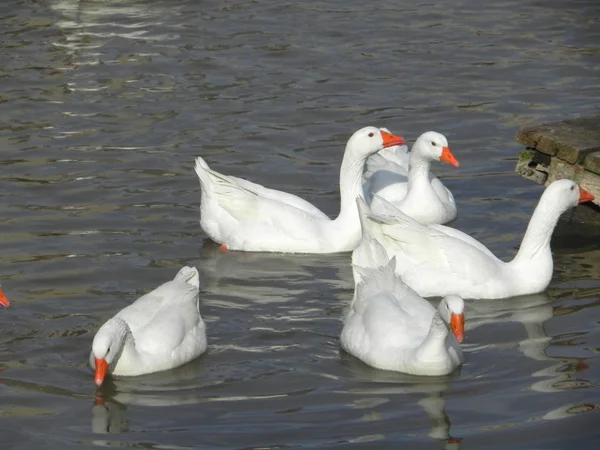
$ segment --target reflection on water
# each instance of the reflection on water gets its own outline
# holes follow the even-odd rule
[[[100,434],[107,433],[121,433],[129,431],[127,426],[127,422],[124,418],[124,414],[126,406],[114,400],[105,400],[99,397],[95,402],[92,408],[92,432]]]
[[[445,449],[459,449],[462,438],[453,437],[450,433],[451,421],[446,412],[446,402],[443,395],[451,386],[452,375],[441,377],[419,377],[398,373],[374,369],[345,353],[344,358],[352,379],[358,386],[349,391],[358,398],[353,402],[355,408],[363,408],[367,405],[374,405],[388,402],[390,397],[399,396],[406,396],[415,399],[417,404],[422,408],[429,420],[431,428],[427,431],[427,435],[433,439],[443,441]]]
[[[472,330],[487,324],[507,322],[516,322],[523,325],[526,335],[525,339],[516,342],[518,350],[526,357],[539,361],[552,361],[552,365],[531,373],[532,378],[544,378],[531,384],[530,389],[540,392],[558,392],[563,390],[577,387],[577,374],[589,368],[581,358],[556,358],[548,356],[546,350],[551,345],[552,337],[547,334],[545,327],[546,322],[555,315],[555,309],[560,315],[560,308],[553,307],[553,301],[547,293],[537,294],[517,297],[491,302],[473,302],[469,305],[470,319],[467,329]]]
[[[128,406],[160,407],[168,407],[180,405],[198,404],[209,400],[202,388],[201,376],[205,359],[201,357],[196,360],[177,369],[133,378],[109,378],[103,386],[97,390],[92,409],[92,432],[97,433],[121,433],[129,431],[126,411]]]
[[[588,448],[597,436],[598,405],[591,394],[599,381],[600,264],[597,226],[581,223],[579,213],[562,219],[553,238],[555,273],[548,295],[489,302],[469,302],[464,367],[450,378],[415,378],[373,370],[340,351],[339,334],[354,289],[348,255],[298,255],[223,253],[199,230],[199,185],[193,170],[194,157],[202,154],[215,169],[302,196],[334,218],[339,209],[338,175],[344,142],[354,130],[370,124],[392,128],[410,142],[429,128],[447,135],[462,165],[459,171],[436,165],[435,172],[454,193],[460,211],[454,226],[478,238],[503,260],[513,256],[542,188],[514,175],[516,129],[522,125],[596,113],[598,27],[595,1],[564,2],[509,1],[482,7],[479,1],[421,3],[383,0],[373,9],[358,1],[250,2],[231,0],[49,0],[42,2],[0,2],[2,92],[0,96],[0,218],[0,279],[12,305],[0,315],[0,435],[6,448],[58,448],[98,446],[213,449],[266,448],[512,448]],[[176,370],[134,379],[114,379],[97,393],[87,359],[94,332],[107,319],[182,265],[197,265],[203,281],[201,309],[207,323],[209,350],[204,357]]]

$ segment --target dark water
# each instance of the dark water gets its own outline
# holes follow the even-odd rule
[[[175,449],[405,448],[410,449],[594,449],[599,440],[600,323],[600,233],[597,227],[562,220],[554,238],[556,270],[548,293],[521,299],[468,303],[465,367],[453,376],[427,379],[373,370],[339,351],[338,335],[353,288],[348,254],[312,256],[220,253],[198,225],[199,186],[192,168],[195,155],[202,155],[216,169],[304,196],[333,217],[339,208],[338,174],[344,142],[354,130],[367,125],[386,126],[411,141],[429,128],[446,134],[462,168],[434,167],[458,200],[460,214],[455,226],[478,237],[502,258],[511,258],[542,189],[512,172],[520,148],[513,138],[520,125],[598,113],[600,80],[600,22],[597,1],[436,1],[363,1],[7,0],[0,4],[0,153],[0,281],[13,304],[0,320],[0,446],[4,449],[58,449],[100,446]],[[179,370],[109,383],[97,395],[87,360],[93,334],[103,321],[144,292],[172,277],[183,263],[199,267],[205,284],[201,308],[208,324],[209,352]]]

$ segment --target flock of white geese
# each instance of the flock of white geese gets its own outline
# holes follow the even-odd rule
[[[445,375],[456,369],[464,360],[460,345],[464,337],[465,310],[463,299],[495,299],[542,292],[549,286],[553,270],[550,239],[560,215],[578,203],[593,200],[593,196],[570,180],[558,180],[547,187],[532,215],[517,255],[509,262],[502,261],[481,243],[461,231],[442,225],[456,218],[457,209],[453,195],[430,171],[430,163],[439,161],[458,167],[459,163],[452,153],[444,136],[432,131],[421,134],[409,152],[402,139],[383,128],[365,127],[355,132],[347,142],[340,170],[340,213],[333,220],[314,206],[297,196],[213,171],[201,157],[196,158],[195,170],[201,185],[200,223],[205,233],[225,250],[295,253],[320,253],[351,252],[355,291],[340,337],[341,347],[371,367],[420,375]],[[199,274],[195,267],[183,267],[175,277],[120,311],[100,328],[94,338],[89,362],[95,373],[95,382],[100,387],[108,373],[118,376],[133,376],[175,368],[195,359],[207,350],[206,328],[199,309]],[[436,309],[425,297],[444,297]],[[0,288],[0,304],[8,306],[9,302]]]

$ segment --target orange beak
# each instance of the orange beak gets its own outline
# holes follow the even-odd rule
[[[103,382],[107,372],[109,366],[105,359],[97,358],[95,360],[95,384],[99,387]]]
[[[9,307],[10,303],[6,297],[1,287],[0,288],[0,305],[1,305],[7,308]]]
[[[451,314],[450,327],[457,341],[457,342],[461,343],[464,339],[464,325],[465,319],[464,314]]]
[[[381,130],[381,135],[383,139],[383,148],[386,148],[398,145],[404,144],[405,140],[401,137],[393,135],[390,133]]]
[[[580,187],[579,188],[579,202],[577,203],[582,203],[594,200],[595,198],[590,192]]]
[[[451,151],[449,147],[443,147],[442,152],[440,159],[440,161],[441,161],[455,167],[459,167],[460,165],[459,161],[455,158]]]

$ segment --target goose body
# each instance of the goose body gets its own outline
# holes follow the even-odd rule
[[[371,366],[379,369],[397,371],[417,375],[444,375],[450,373],[463,362],[463,354],[455,335],[462,341],[464,330],[464,302],[459,296],[449,296],[443,299],[437,309],[406,285],[394,272],[395,259],[391,259],[386,266],[377,268],[355,268],[361,275],[361,280],[356,287],[356,293],[342,331],[340,339],[342,347],[349,353]],[[449,333],[449,326],[454,330]]]
[[[340,185],[341,207],[339,216],[333,220],[304,200],[291,194],[271,189],[234,177],[227,176],[210,169],[202,158],[197,157],[195,169],[201,186],[200,224],[210,238],[230,250],[302,253],[333,253],[353,250],[360,242],[361,232],[355,199],[361,192],[361,178],[367,156],[384,148],[403,143],[403,139],[373,127],[366,127],[354,133],[347,143],[340,171]]]
[[[446,138],[442,134],[432,131],[421,134],[409,153],[407,146],[396,146],[385,149],[369,157],[363,183],[364,194],[373,212],[380,214],[384,201],[389,202],[405,214],[423,224],[439,224],[446,223],[456,218],[457,208],[453,195],[430,171],[430,164],[434,161],[440,161],[458,167],[459,163],[451,152]]]
[[[171,369],[182,365],[196,358],[207,350],[205,324],[199,312],[199,275],[196,268],[186,266],[181,269],[172,281],[167,282],[141,297],[133,303],[120,311],[100,328],[94,338],[90,360],[90,365],[95,371],[95,379],[97,386],[102,383],[107,372],[120,376],[136,376]]]
[[[454,229],[440,225],[424,225],[419,223],[397,210],[391,214],[392,205],[387,205],[386,216],[366,211],[363,220],[370,233],[382,244],[390,258],[395,256],[397,260],[396,271],[408,285],[424,297],[457,294],[464,298],[481,299],[503,298],[537,293],[545,290],[549,284],[553,273],[553,261],[550,246],[551,235],[561,214],[579,203],[593,199],[592,195],[569,180],[558,180],[547,187],[533,213],[517,255],[509,262],[503,262],[481,243],[466,234]]]

